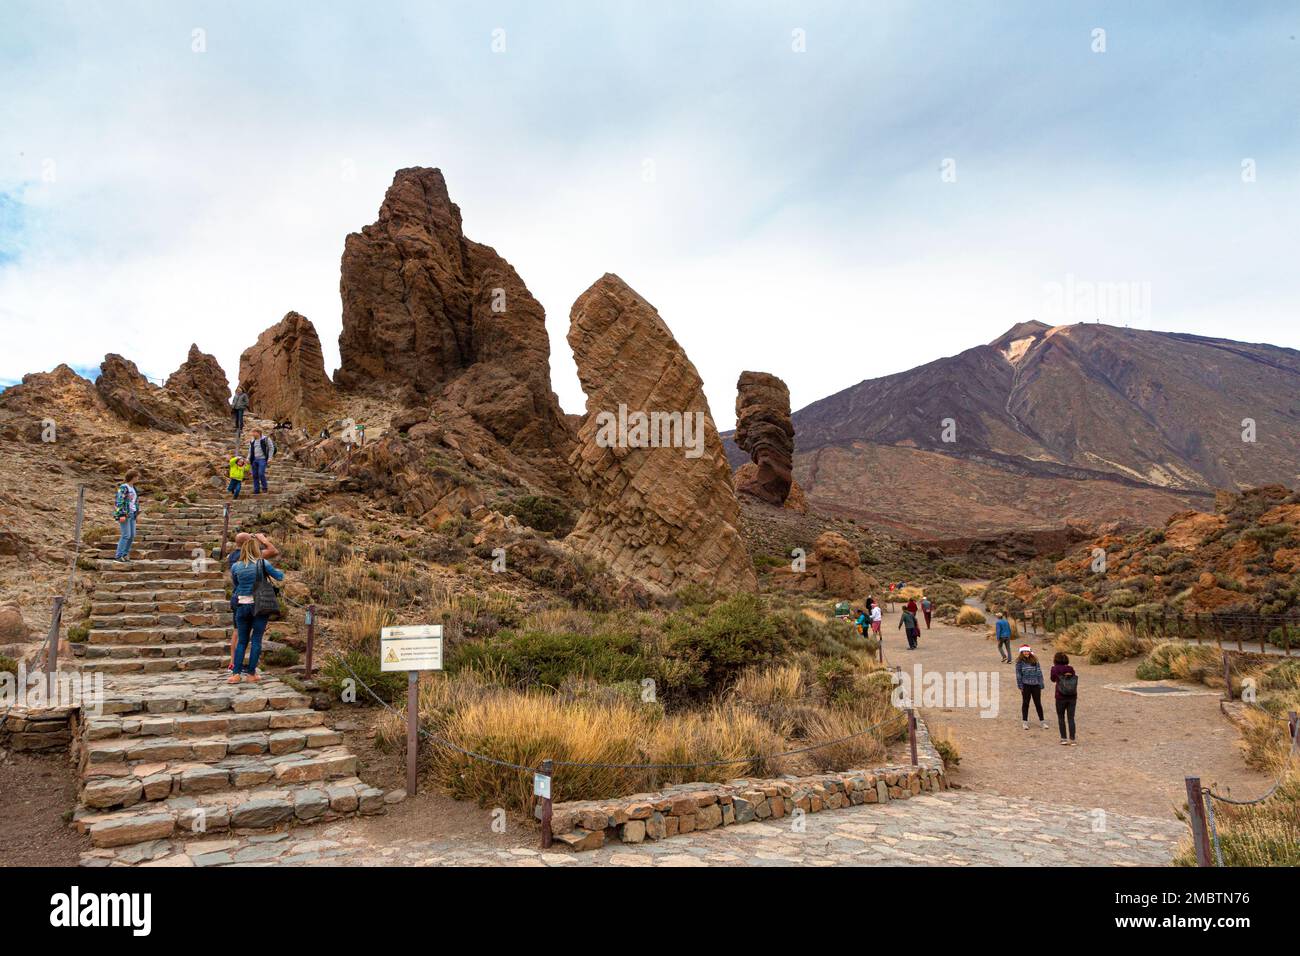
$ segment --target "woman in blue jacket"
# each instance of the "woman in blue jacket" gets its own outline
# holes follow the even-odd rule
[[[261,556],[261,547],[257,537],[250,536],[244,542],[239,554],[239,559],[232,564],[231,573],[234,586],[235,620],[237,639],[231,674],[227,682],[235,685],[242,680],[257,682],[260,678],[256,672],[261,650],[262,639],[269,619],[267,615],[258,616],[254,614],[255,603],[254,588],[264,574],[276,580],[283,580],[284,575]],[[246,651],[249,658],[245,666]]]

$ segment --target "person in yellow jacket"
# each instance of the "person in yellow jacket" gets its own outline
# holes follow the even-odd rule
[[[250,470],[246,459],[239,456],[234,456],[229,459],[229,480],[228,491],[232,493],[234,499],[238,499],[243,481],[247,478]]]

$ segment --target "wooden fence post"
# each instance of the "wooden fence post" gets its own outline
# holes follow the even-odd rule
[[[1203,794],[1199,777],[1185,777],[1185,784],[1189,810],[1189,819],[1198,867],[1213,867],[1213,861],[1204,805],[1205,796]]]
[[[911,760],[911,765],[915,767],[919,765],[918,757],[917,738],[917,722],[914,708],[910,707],[907,710]]]
[[[408,673],[407,755],[407,779],[406,788],[408,797],[414,797],[417,789],[418,721],[418,684],[419,672],[411,669]]]
[[[551,794],[553,787],[553,759],[547,758],[542,761],[541,768],[541,773],[550,779],[552,786],[547,787],[547,795],[542,798],[541,829],[541,844],[543,850],[551,847],[553,840],[552,828],[553,802]]]
[[[307,609],[305,618],[306,630],[305,669],[305,677],[308,681],[312,680],[314,649],[315,615],[315,604],[310,604]]]
[[[46,669],[48,680],[48,704],[54,707],[57,688],[57,678],[61,615],[65,599],[63,595],[56,595],[53,600],[52,615],[51,623],[47,637]]]
[[[1225,649],[1222,653],[1223,667],[1223,674],[1225,682],[1225,698],[1228,702],[1234,700],[1234,696],[1231,678],[1231,669],[1229,652]]]

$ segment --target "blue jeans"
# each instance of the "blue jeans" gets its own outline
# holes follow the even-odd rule
[[[253,483],[253,493],[258,495],[259,491],[267,491],[266,471],[268,462],[263,458],[256,458],[251,460]]]
[[[234,421],[236,431],[242,431],[245,411],[244,409],[233,409]]]
[[[116,559],[126,558],[132,546],[136,530],[136,515],[132,514],[127,517],[125,521],[120,522],[120,536],[116,551]]]
[[[231,479],[228,486],[228,491],[233,494],[233,498],[238,499],[240,491],[242,487],[242,481],[237,479]]]
[[[253,612],[255,607],[250,604],[237,604],[235,614],[235,622],[238,638],[234,658],[233,674],[237,675],[241,673],[254,674],[260,657],[263,635],[270,618],[266,616],[256,617]],[[247,667],[243,666],[246,651],[248,655]]]

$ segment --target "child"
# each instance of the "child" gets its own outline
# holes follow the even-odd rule
[[[1047,729],[1049,724],[1045,721],[1041,701],[1041,693],[1044,683],[1041,667],[1030,646],[1026,644],[1019,647],[1018,655],[1015,661],[1015,671],[1017,687],[1022,691],[1022,725],[1025,730],[1029,728],[1028,716],[1029,706],[1032,699],[1042,729]]]
[[[241,456],[234,456],[229,459],[229,480],[228,491],[232,493],[234,499],[238,499],[243,481],[247,478],[249,469],[247,460]]]
[[[1050,674],[1050,680],[1056,685],[1055,694],[1055,701],[1061,745],[1076,746],[1076,731],[1075,716],[1077,704],[1077,693],[1078,679],[1076,671],[1070,664],[1068,655],[1062,652],[1056,652]],[[1067,737],[1067,718],[1068,720],[1068,740]]]

